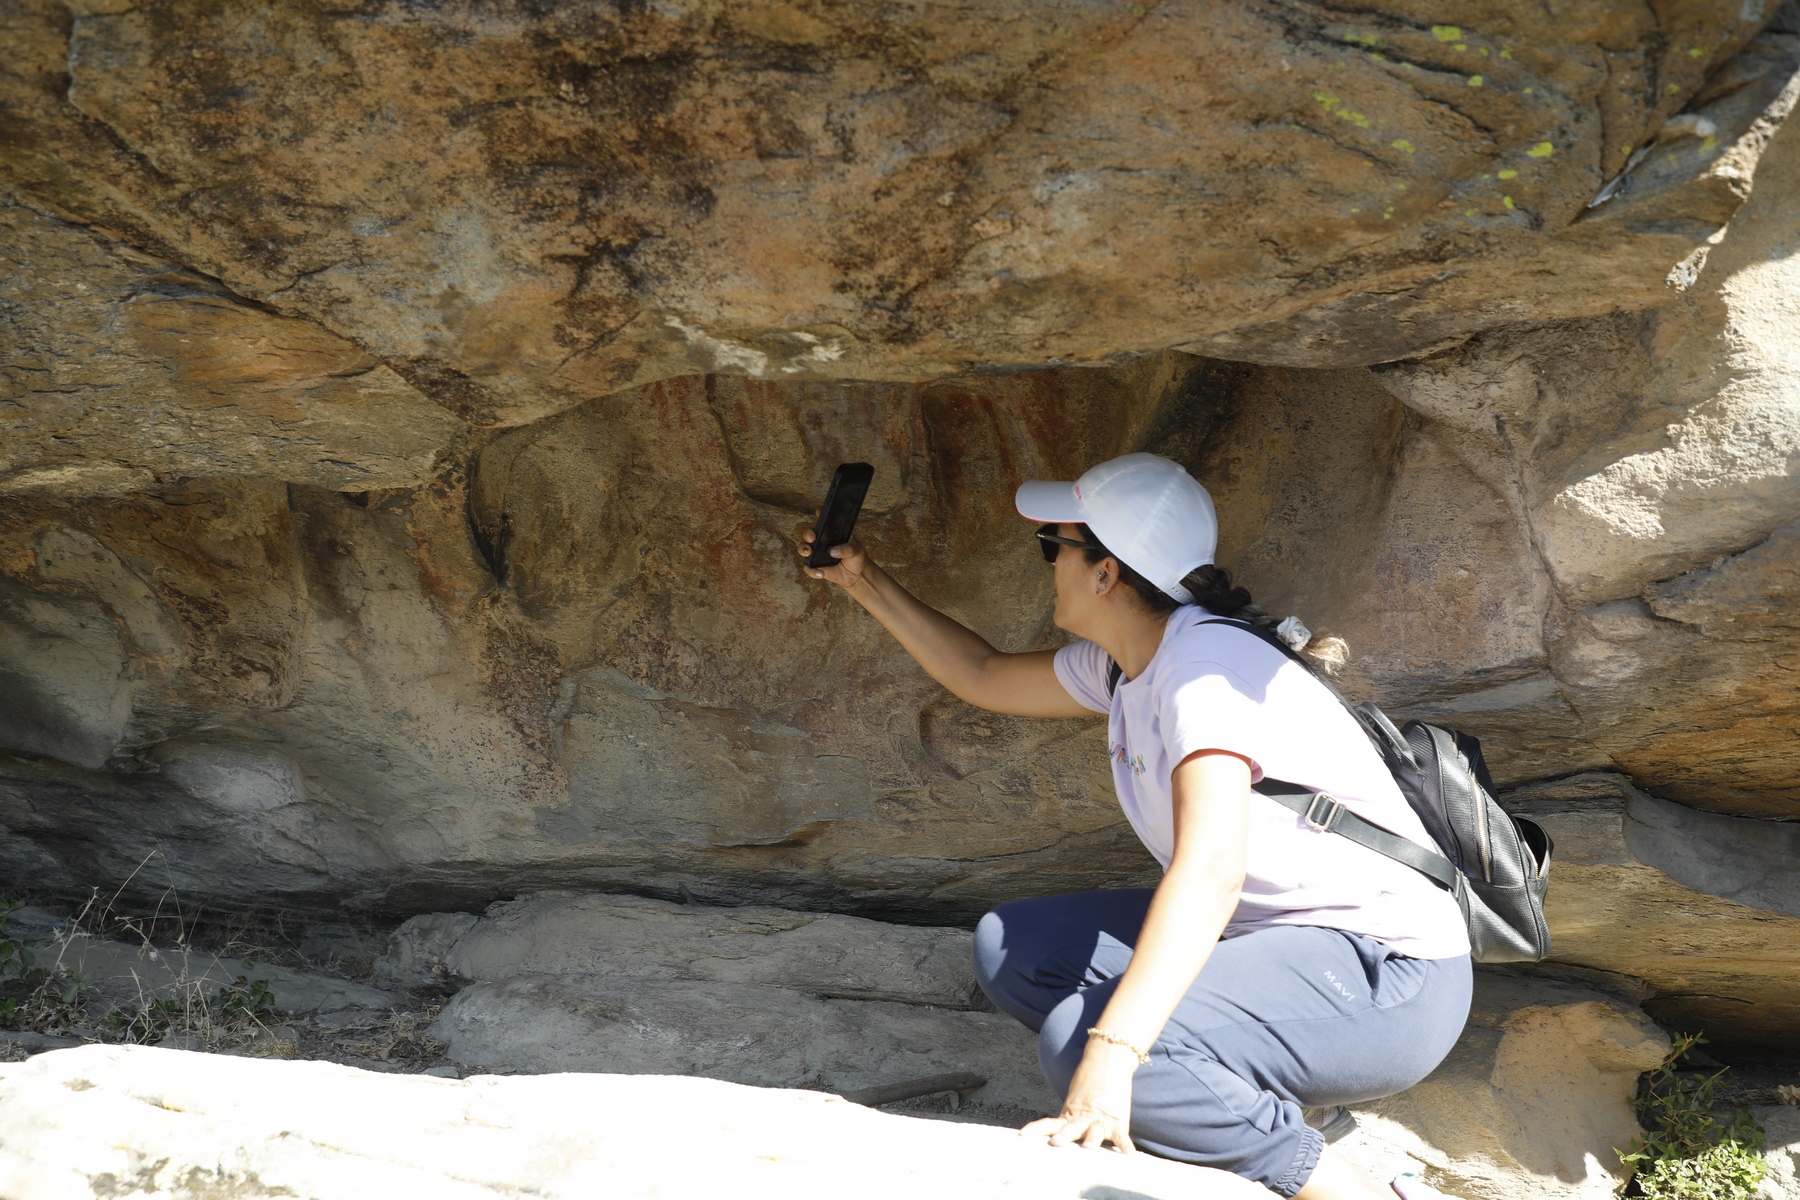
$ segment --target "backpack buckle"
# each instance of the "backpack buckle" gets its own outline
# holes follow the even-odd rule
[[[1343,805],[1327,794],[1321,792],[1313,796],[1303,816],[1303,820],[1308,827],[1317,831],[1326,832],[1331,830],[1343,810]]]

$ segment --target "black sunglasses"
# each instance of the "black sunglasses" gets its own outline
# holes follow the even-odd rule
[[[1036,532],[1041,552],[1046,562],[1055,563],[1060,546],[1082,549],[1105,550],[1103,546],[1096,542],[1088,542],[1062,537],[1056,533],[1058,526],[1053,523],[1041,526]]]

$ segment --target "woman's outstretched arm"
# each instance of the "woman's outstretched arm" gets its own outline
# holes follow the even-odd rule
[[[1224,751],[1199,751],[1174,768],[1172,780],[1176,843],[1172,861],[1153,897],[1128,966],[1096,1027],[1147,1052],[1203,967],[1240,898],[1247,855],[1251,770],[1248,760]],[[1132,1076],[1139,1064],[1133,1049],[1090,1037],[1060,1115],[1031,1123],[1023,1131],[1049,1135],[1053,1144],[1079,1143],[1093,1149],[1108,1141],[1124,1152],[1133,1149],[1129,1136]]]
[[[1031,717],[1069,717],[1092,715],[1074,700],[1055,677],[1052,650],[1015,654],[1000,652],[975,632],[917,599],[869,558],[855,540],[833,549],[839,564],[825,568],[805,567],[808,576],[837,584],[881,623],[936,681],[965,702],[993,711]],[[800,555],[808,555],[814,533],[808,528],[801,533]]]

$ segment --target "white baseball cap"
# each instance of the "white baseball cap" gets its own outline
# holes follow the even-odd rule
[[[1028,481],[1018,488],[1015,505],[1022,516],[1041,523],[1085,523],[1106,548],[1180,604],[1193,603],[1194,597],[1180,582],[1191,570],[1213,562],[1219,530],[1213,502],[1206,489],[1179,464],[1158,455],[1139,452],[1118,457],[1091,468],[1075,482]]]

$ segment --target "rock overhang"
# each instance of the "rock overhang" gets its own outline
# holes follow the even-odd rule
[[[8,184],[34,203],[105,227],[347,339],[475,425],[514,425],[623,387],[699,371],[778,379],[928,380],[984,367],[1105,361],[1177,346],[1213,357],[1313,368],[1417,357],[1494,326],[1662,304],[1671,270],[1707,247],[1752,189],[1759,153],[1793,104],[1800,21],[1765,0],[1527,12],[1502,5],[1391,5],[1352,13],[1314,4],[1036,5],[1027,12],[977,3],[891,11],[844,3],[550,11],[524,6],[319,5],[297,1],[249,12],[229,3],[20,10],[5,88]]]
[[[1793,701],[1794,370],[1780,343],[1795,286],[1794,9],[1724,3],[1611,9],[1523,36],[1503,5],[1476,15],[1246,5],[1212,26],[1181,5],[882,14],[833,5],[626,14],[292,3],[248,13],[228,4],[13,10],[5,88],[8,345],[0,647],[13,687],[1,808],[8,863],[60,887],[128,877],[153,838],[167,878],[214,898],[415,912],[563,885],[958,920],[1024,890],[1131,884],[1146,878],[1079,728],[990,719],[935,691],[850,611],[785,575],[787,538],[839,458],[879,464],[866,529],[928,598],[1005,645],[1049,644],[1045,588],[1005,501],[1016,482],[1146,446],[1184,460],[1220,494],[1231,563],[1264,601],[1351,637],[1354,685],[1484,735],[1505,783],[1610,766],[1663,796],[1742,819],[1800,812]],[[824,663],[782,658],[804,640]]]

